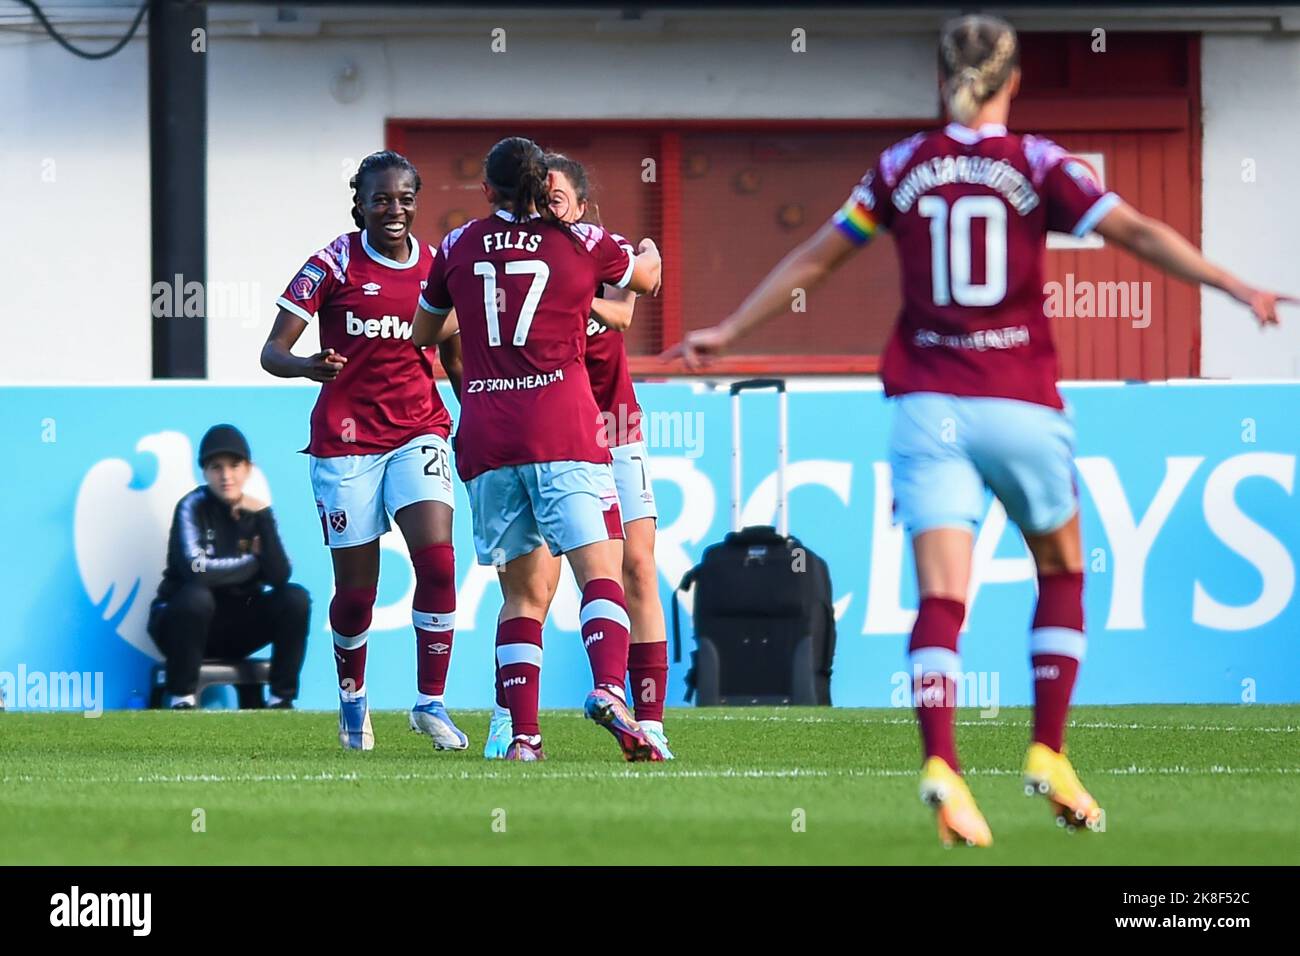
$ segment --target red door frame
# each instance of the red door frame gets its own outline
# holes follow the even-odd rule
[[[405,153],[407,131],[455,128],[500,128],[514,122],[565,130],[576,129],[658,133],[660,146],[662,249],[667,263],[661,295],[663,300],[662,346],[679,341],[683,329],[680,271],[672,266],[681,259],[680,167],[681,133],[690,130],[757,132],[845,131],[850,132],[893,130],[901,135],[936,126],[942,120],[932,117],[862,120],[816,119],[670,119],[626,120],[530,118],[523,120],[434,119],[394,117],[385,122],[385,138],[389,148]],[[1010,123],[1014,129],[1068,131],[1186,130],[1189,138],[1192,243],[1201,246],[1201,158],[1200,37],[1193,34],[1188,41],[1188,85],[1185,91],[1114,95],[1067,92],[1027,93],[1014,101]],[[714,364],[710,375],[791,374],[877,374],[880,356],[832,354],[795,356],[731,356]],[[683,374],[679,366],[663,363],[655,356],[632,356],[632,372],[640,378]],[[1201,333],[1198,313],[1187,318],[1191,325],[1190,375],[1199,375]],[[1143,370],[1143,378],[1164,378],[1164,362]]]

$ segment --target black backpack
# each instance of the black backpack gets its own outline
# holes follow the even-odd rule
[[[686,573],[673,596],[674,661],[682,660],[678,592],[695,588],[693,619],[697,649],[691,653],[691,667],[686,677],[688,701],[694,697],[698,706],[779,704],[830,705],[830,676],[837,634],[828,564],[792,536],[770,526],[753,526],[727,533],[724,540],[707,547],[699,564]],[[733,416],[738,421],[740,391],[775,386],[782,409],[781,422],[784,427],[785,382],[757,380],[732,384]],[[779,435],[778,522],[785,525],[785,433]],[[739,489],[740,449],[733,448],[733,489]],[[739,503],[732,501],[733,527],[739,524]]]

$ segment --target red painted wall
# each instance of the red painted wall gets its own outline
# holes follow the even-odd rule
[[[1144,213],[1163,219],[1199,247],[1201,230],[1201,122],[1199,88],[1199,34],[1109,34],[1105,52],[1093,52],[1088,35],[1029,34],[1024,38],[1023,93],[1013,106],[1012,126],[1040,131],[1072,150],[1103,153],[1106,157],[1107,185]],[[1151,325],[1135,329],[1131,321],[1107,319],[1057,319],[1054,324],[1065,377],[1084,379],[1157,379],[1199,375],[1199,292],[1192,287],[1168,278],[1117,250],[1048,251],[1045,276],[1062,281],[1072,271],[1077,281],[1150,282]]]
[[[665,251],[665,284],[659,299],[640,301],[629,345],[639,374],[664,371],[654,356],[684,330],[715,323],[737,304],[773,263],[825,221],[884,147],[917,129],[936,125],[933,117],[884,122],[820,121],[485,121],[389,120],[388,145],[407,154],[421,170],[424,183],[416,232],[429,242],[484,210],[477,164],[493,142],[505,135],[524,135],[585,161],[591,174],[602,221],[633,239],[651,234]],[[1026,34],[1022,37],[1024,82],[1011,117],[1011,128],[1048,134],[1069,149],[1104,153],[1108,184],[1141,210],[1164,219],[1198,245],[1200,233],[1199,41],[1194,34],[1111,34],[1102,53],[1091,50],[1092,37],[1069,34]],[[1166,280],[1113,249],[1047,252],[1045,277],[1050,280],[1150,282],[1151,325],[1138,329],[1127,319],[1057,318],[1055,325],[1065,378],[1152,379],[1197,375],[1199,297],[1195,289]],[[893,246],[886,236],[809,299],[806,311],[772,323],[746,343],[746,355],[733,358],[721,370],[741,373],[872,372],[900,303]]]

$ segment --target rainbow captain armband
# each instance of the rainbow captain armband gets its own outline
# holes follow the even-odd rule
[[[834,215],[832,220],[844,235],[856,245],[862,245],[870,241],[878,231],[879,225],[872,211],[859,199],[855,189],[855,195],[851,196]]]

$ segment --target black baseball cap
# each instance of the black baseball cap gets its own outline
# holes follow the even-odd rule
[[[219,424],[210,428],[202,438],[199,450],[199,462],[201,467],[205,466],[209,459],[218,454],[231,454],[242,460],[251,461],[251,452],[246,439],[240,430],[229,424]]]

